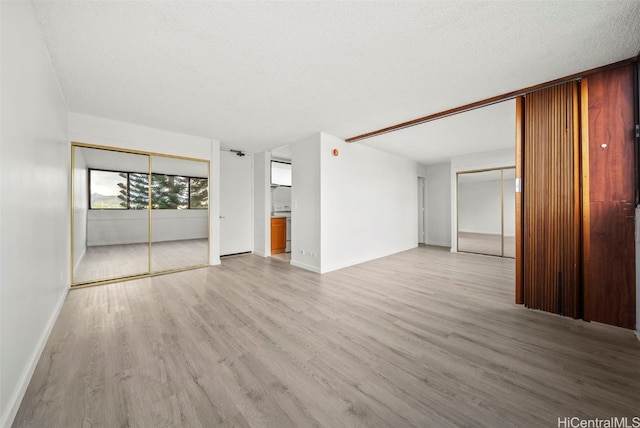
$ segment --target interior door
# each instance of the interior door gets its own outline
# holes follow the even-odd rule
[[[252,156],[248,155],[238,156],[236,152],[221,151],[220,166],[220,256],[253,251],[253,227],[252,216],[253,212],[252,199]]]
[[[425,222],[425,199],[424,195],[425,189],[425,181],[424,177],[418,177],[418,243],[422,244],[426,243]]]

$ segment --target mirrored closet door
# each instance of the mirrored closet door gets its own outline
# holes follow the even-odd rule
[[[72,144],[72,286],[100,283],[198,267],[207,266],[209,258],[208,161],[149,153],[132,152],[77,143]]]
[[[457,229],[458,251],[515,258],[515,168],[501,168],[489,170],[464,172],[457,173]]]
[[[152,172],[151,209],[152,229],[151,236],[152,272],[158,272],[179,269],[190,266],[206,264],[208,260],[208,233],[209,227],[208,218],[208,163],[162,156],[152,156]]]

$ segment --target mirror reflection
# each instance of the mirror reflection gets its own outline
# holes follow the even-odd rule
[[[515,181],[516,177],[515,168],[503,169],[503,200],[504,210],[503,217],[504,221],[503,232],[503,253],[504,257],[516,258],[516,244],[515,240],[516,224],[516,186]]]
[[[471,172],[463,172],[458,174],[458,187],[457,191],[458,199],[458,251],[509,257],[515,257],[515,168]]]
[[[152,272],[172,270],[190,266],[206,264],[208,259],[208,163],[153,155],[152,160]]]
[[[147,155],[73,145],[73,225],[72,256],[73,262],[72,283],[76,285],[207,265],[209,259],[208,178],[209,162],[158,155]]]
[[[149,272],[149,245],[148,181],[149,157],[145,155],[126,153],[83,147],[74,147],[73,192],[74,233],[73,246],[73,258],[74,262],[73,283],[82,283],[143,274]]]

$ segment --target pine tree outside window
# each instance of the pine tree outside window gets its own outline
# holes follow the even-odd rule
[[[148,209],[149,187],[149,175],[145,173],[106,171],[90,169],[89,178],[89,185],[91,200],[90,209]],[[208,178],[189,177],[160,174],[151,174],[151,193],[152,209],[208,209]]]
[[[121,192],[119,196],[121,200],[121,205],[130,209],[148,209],[148,174],[140,173],[121,173],[119,174],[127,179],[128,186],[122,186]]]
[[[189,193],[190,197],[189,202],[189,208],[194,209],[204,209],[208,208],[208,179],[204,178],[190,178]]]

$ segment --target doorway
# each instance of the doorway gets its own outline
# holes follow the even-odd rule
[[[426,215],[426,211],[425,207],[426,199],[425,192],[426,188],[425,183],[425,177],[418,177],[418,244],[426,244],[427,240]]]

